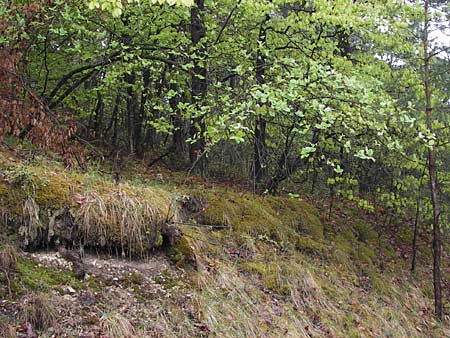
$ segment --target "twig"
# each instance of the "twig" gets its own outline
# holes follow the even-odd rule
[[[167,223],[168,226],[182,225],[196,227],[209,227],[213,228],[222,229],[227,228],[225,229],[229,229],[233,228],[229,225],[225,225],[209,224],[202,224],[186,222],[170,222],[172,223]]]
[[[217,36],[216,40],[214,41],[213,46],[217,44],[219,41],[225,29],[229,23],[232,16],[235,11],[236,11],[242,0],[239,0],[237,4],[232,8],[220,30],[219,34]]]
[[[203,157],[207,152],[209,150],[206,148],[197,158],[192,165],[188,171],[185,179],[183,183],[183,185],[185,185],[189,176],[190,176],[192,171],[198,163]]]

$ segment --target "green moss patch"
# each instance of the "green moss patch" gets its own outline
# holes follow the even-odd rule
[[[215,191],[193,191],[192,194],[198,198],[204,201],[205,207],[203,211],[196,216],[198,223],[225,226],[230,226],[235,235],[249,235],[255,238],[267,238],[279,243],[291,243],[295,245],[295,241],[297,234],[310,236],[315,239],[323,239],[323,226],[318,217],[317,212],[313,207],[303,201],[287,198],[270,196],[264,197],[253,195],[221,190]]]
[[[37,263],[30,259],[22,258],[18,261],[17,268],[18,275],[17,277],[26,289],[41,291],[47,291],[50,289],[54,289],[63,286],[70,286],[77,290],[83,288],[83,283],[75,277],[72,271],[64,271],[46,267],[39,266]]]

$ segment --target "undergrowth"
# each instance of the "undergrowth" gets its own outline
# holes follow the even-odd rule
[[[385,240],[378,246],[378,234],[360,211],[339,204],[341,216],[335,216],[331,224],[309,203],[298,198],[259,196],[223,188],[173,187],[168,184],[136,179],[115,184],[109,176],[91,172],[82,173],[62,168],[60,164],[43,159],[38,162],[22,163],[0,155],[0,167],[6,172],[0,185],[0,207],[10,221],[1,223],[21,226],[22,240],[52,242],[52,235],[68,242],[73,238],[61,230],[69,225],[78,232],[83,243],[96,248],[117,247],[123,252],[141,256],[157,248],[164,248],[177,267],[185,271],[188,297],[173,300],[160,298],[162,310],[155,314],[149,326],[156,327],[168,337],[381,337],[450,337],[448,321],[437,323],[432,316],[432,303],[427,266],[423,265],[414,276],[408,272],[408,262]],[[56,315],[45,298],[53,291],[66,284],[78,291],[90,286],[91,281],[78,281],[71,272],[62,273],[36,264],[4,247],[0,254],[1,270],[11,270],[14,275],[9,288],[25,298],[27,290],[34,292],[24,300],[23,316],[43,329],[52,325]],[[101,318],[99,326],[110,337],[140,336],[140,332],[125,313],[113,309]],[[176,196],[191,196],[202,206],[188,214],[179,210]],[[166,223],[171,223],[179,238],[174,242],[169,242],[162,231]],[[130,275],[132,289],[139,289],[143,277]],[[31,304],[44,310],[40,314]]]

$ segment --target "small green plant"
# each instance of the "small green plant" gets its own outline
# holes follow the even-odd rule
[[[22,166],[13,167],[7,170],[7,176],[11,184],[14,188],[19,189],[25,192],[29,196],[34,196],[36,189],[36,185],[34,181],[34,174],[30,171],[28,167],[24,165],[20,165]]]

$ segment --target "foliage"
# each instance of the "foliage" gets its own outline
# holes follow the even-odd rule
[[[9,135],[29,139],[43,147],[63,153],[67,164],[83,166],[85,151],[76,140],[96,145],[108,155],[115,182],[119,182],[123,164],[130,157],[141,158],[152,166],[161,162],[203,176],[232,173],[262,196],[289,192],[293,198],[307,191],[327,201],[330,216],[336,200],[345,199],[372,213],[382,209],[386,217],[377,223],[384,225],[394,216],[412,219],[418,234],[431,222],[439,235],[439,218],[449,218],[449,154],[449,46],[445,45],[449,8],[444,1],[411,1],[389,0],[353,1],[241,0],[129,0],[51,1],[5,1],[0,6],[0,110],[0,139]],[[316,239],[323,237],[323,228],[314,216],[300,208],[300,202],[266,197],[256,202],[238,195],[235,202],[223,198],[217,192],[207,197],[211,206],[200,217],[206,223],[230,225],[246,236],[256,234],[283,247],[286,240],[280,233],[280,223],[291,226],[296,235],[304,232]],[[90,233],[90,221],[100,232],[93,237],[109,235],[115,242],[133,246],[147,235],[145,224],[164,208],[138,204],[138,195],[119,189],[94,195],[83,192],[87,202],[81,208],[84,231]],[[39,205],[51,210],[71,199],[66,190],[62,189],[63,203],[44,195],[45,185],[27,184],[25,172],[7,172],[14,182],[27,186],[29,191],[16,190],[14,197],[8,196],[9,186],[0,182],[0,197],[8,206],[14,198],[21,198],[26,209],[13,211],[24,214],[29,233],[40,225]],[[141,210],[140,216],[127,214],[126,220],[121,220],[117,209],[129,206]],[[373,241],[376,233],[359,231],[360,239]],[[293,215],[299,213],[308,224],[299,224]],[[152,233],[150,243],[158,243],[161,236]],[[382,226],[377,226],[376,237],[382,238]],[[308,242],[297,244],[320,251]],[[437,39],[432,32],[439,32],[445,39]],[[263,216],[268,224],[259,224]]]

